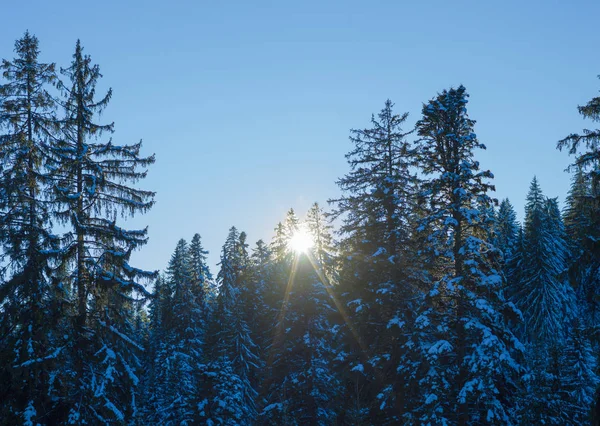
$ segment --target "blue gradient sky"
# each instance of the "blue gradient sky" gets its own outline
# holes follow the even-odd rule
[[[555,149],[556,140],[589,124],[580,119],[575,107],[594,97],[600,88],[599,30],[600,1],[454,1],[301,1],[172,2],[147,0],[143,1],[42,1],[14,2],[0,7],[4,19],[0,29],[0,57],[12,57],[13,43],[27,28],[40,39],[43,60],[68,65],[77,37],[104,73],[103,86],[114,88],[113,102],[103,117],[116,123],[115,143],[126,143],[144,139],[145,153],[157,153],[157,162],[142,187],[157,191],[157,204],[151,213],[129,222],[135,226],[149,224],[151,241],[136,257],[139,267],[163,269],[179,238],[201,233],[213,266],[231,224],[248,232],[250,241],[271,238],[273,228],[291,206],[302,216],[314,200],[322,203],[338,194],[334,181],[347,171],[344,155],[350,148],[348,129],[367,126],[371,113],[379,111],[389,96],[399,112],[410,111],[410,125],[417,120],[422,103],[449,86],[465,85],[471,95],[470,116],[477,121],[476,132],[489,149],[479,154],[480,162],[496,174],[497,198],[509,197],[521,217],[528,184],[535,173],[547,195],[565,197],[570,177],[563,171],[570,159]]]

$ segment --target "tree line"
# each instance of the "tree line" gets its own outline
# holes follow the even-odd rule
[[[556,198],[546,198],[535,176],[531,183],[521,224],[509,200],[494,200],[493,173],[481,167],[475,155],[486,147],[478,139],[467,110],[468,94],[464,86],[445,90],[424,103],[414,128],[407,128],[408,113],[396,113],[389,99],[367,128],[351,130],[347,174],[337,181],[341,195],[326,209],[315,203],[301,220],[292,208],[276,227],[273,240],[249,246],[246,233],[231,227],[221,251],[217,274],[213,277],[199,233],[177,244],[164,272],[144,271],[130,264],[131,253],[148,242],[147,230],[122,228],[122,218],[149,211],[156,194],[138,187],[155,157],[142,155],[140,142],[121,146],[112,142],[114,123],[102,123],[99,116],[109,104],[112,90],[100,95],[95,88],[102,74],[78,41],[69,67],[39,62],[38,38],[27,32],[15,44],[15,58],[1,61],[0,109],[0,423],[10,425],[100,424],[229,425],[352,425],[585,424],[598,383],[600,283],[600,130],[584,130],[561,139],[556,146],[572,156],[572,185],[562,210]],[[305,254],[294,251],[289,242],[300,231],[310,234],[314,244]],[[592,122],[600,121],[600,97],[595,97],[578,111]]]

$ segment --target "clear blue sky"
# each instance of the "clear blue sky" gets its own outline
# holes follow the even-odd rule
[[[371,113],[379,111],[387,97],[394,101],[398,112],[410,111],[410,125],[416,121],[422,104],[444,88],[464,84],[471,95],[469,111],[480,139],[489,149],[478,156],[482,164],[496,174],[497,198],[509,197],[521,215],[530,179],[536,174],[546,194],[564,199],[570,179],[563,171],[570,158],[554,149],[558,139],[587,125],[575,109],[598,93],[600,68],[599,1],[361,1],[188,1],[16,1],[1,6],[0,57],[12,57],[13,43],[27,28],[39,37],[43,60],[68,65],[77,37],[105,75],[103,86],[114,88],[113,102],[103,117],[116,122],[116,143],[144,141],[145,153],[156,153],[157,161],[142,187],[157,191],[157,203],[152,212],[130,223],[150,226],[150,242],[136,257],[137,265],[150,269],[163,269],[178,239],[199,232],[211,254],[211,265],[217,264],[219,251],[231,224],[248,233],[251,242],[271,237],[273,228],[291,206],[302,216],[314,200],[322,203],[338,194],[334,181],[347,171],[344,155],[350,148],[348,129],[368,125]]]

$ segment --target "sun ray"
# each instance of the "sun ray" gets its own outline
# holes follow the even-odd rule
[[[307,257],[318,276],[339,313],[354,337],[364,354],[368,356],[369,352],[352,323],[350,318],[341,302],[337,298],[331,288],[331,284],[323,272],[317,261],[311,253],[307,253]]]
[[[283,334],[283,323],[297,271],[300,259],[305,254],[319,279],[323,284],[329,296],[357,344],[358,344],[363,355],[366,359],[370,359],[370,352],[362,340],[344,306],[338,299],[332,290],[332,286],[329,280],[325,275],[318,261],[314,256],[310,249],[313,245],[312,237],[305,230],[301,229],[293,235],[288,244],[289,249],[294,252],[294,255],[287,284],[285,290],[284,296],[278,316],[273,336],[273,342],[268,359],[268,365],[271,365],[272,359],[273,349],[278,345]]]
[[[279,339],[282,334],[283,318],[284,318],[291,291],[297,270],[298,266],[298,262],[300,254],[295,252],[292,264],[282,303],[277,319],[273,335],[272,344],[268,358],[268,365],[271,365],[272,361],[272,356],[274,347],[279,343]]]
[[[307,257],[336,307],[342,318],[359,346],[362,357],[364,362],[368,362],[373,357],[367,346],[364,343],[341,302],[337,298],[331,288],[331,284],[323,272],[317,261],[311,253],[307,253]],[[376,369],[374,369],[375,378],[378,383],[383,383],[384,378],[382,372]]]

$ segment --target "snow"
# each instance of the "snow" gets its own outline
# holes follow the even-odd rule
[[[117,420],[122,422],[125,418],[123,413],[111,402],[107,400],[104,405],[106,408],[113,412],[114,415]]]
[[[53,359],[57,357],[63,348],[64,347],[58,347],[49,355],[43,358],[39,358],[31,359],[18,365],[15,365],[14,368],[19,368],[26,367],[30,365],[35,363],[39,363]],[[31,345],[30,344],[29,348],[31,351],[30,355],[31,353],[32,355],[33,350]]]
[[[350,370],[352,371],[356,371],[364,374],[364,367],[363,365],[359,363]]]
[[[429,405],[430,404],[438,400],[438,396],[432,393],[427,395],[425,400],[425,404]]]
[[[386,249],[384,247],[380,247],[376,250],[377,251],[370,256],[375,257],[376,257],[382,254],[386,253]]]
[[[396,316],[389,321],[387,325],[387,329],[389,329],[394,325],[398,327],[398,328],[402,328],[405,324],[406,323]]]
[[[37,413],[33,405],[33,402],[34,401],[30,400],[23,414],[24,426],[35,426],[38,424],[34,424],[33,419],[37,414]]]

